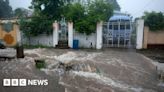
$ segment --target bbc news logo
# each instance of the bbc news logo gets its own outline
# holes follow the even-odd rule
[[[20,79],[3,79],[3,86],[16,86],[14,87],[19,86],[47,86],[48,84],[48,80],[47,79],[43,80],[34,80]]]

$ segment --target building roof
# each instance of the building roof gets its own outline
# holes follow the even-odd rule
[[[114,15],[109,19],[109,21],[113,21],[122,20],[131,20],[131,16],[130,18],[129,14],[123,13],[119,11],[114,11]]]

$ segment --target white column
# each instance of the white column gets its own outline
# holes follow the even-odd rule
[[[58,45],[58,39],[59,41],[58,34],[59,26],[56,20],[54,24],[53,22],[53,47],[57,47],[55,46]]]
[[[68,46],[71,48],[73,48],[73,22],[68,22]]]
[[[23,43],[21,41],[21,35],[20,28],[18,24],[13,24],[16,26],[16,30],[17,42],[18,45],[22,45]]]
[[[143,47],[143,40],[144,26],[144,20],[143,19],[139,19],[138,21],[137,19],[137,23],[136,21],[137,25],[136,36],[137,34],[136,38],[137,36],[136,41],[136,49],[142,49]]]
[[[97,38],[96,45],[96,49],[102,49],[102,45],[103,45],[102,41],[104,40],[102,40],[103,34],[103,22],[98,22],[100,23],[97,23],[96,33],[97,37],[96,40]]]

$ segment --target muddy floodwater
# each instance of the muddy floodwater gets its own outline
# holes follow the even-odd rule
[[[1,83],[4,78],[17,79],[21,78],[26,79],[48,79],[48,86],[37,86],[15,87],[4,87],[0,83],[0,92],[164,92],[164,85],[159,81],[156,69],[156,65],[153,63],[154,61],[148,58],[143,55],[130,50],[121,50],[107,49],[99,51],[93,50],[73,50],[61,49],[63,50],[57,49],[26,49],[25,52],[25,58],[21,59],[1,60],[0,63],[0,79]],[[45,60],[46,64],[46,68],[40,70],[35,67],[35,59],[40,59]],[[11,49],[10,54],[12,55],[16,52]],[[0,53],[2,54],[2,50]]]

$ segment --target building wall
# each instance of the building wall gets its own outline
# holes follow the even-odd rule
[[[22,40],[23,44],[37,45],[49,46],[52,47],[53,45],[53,35],[51,35],[41,34],[41,35],[34,37],[30,37],[30,40],[26,37],[22,35]]]
[[[53,45],[53,35],[49,35],[43,34],[35,37],[31,37],[29,42],[29,39],[28,38],[22,35],[23,40],[22,38],[23,45],[24,44],[29,44],[30,43],[30,45],[39,45],[48,46],[52,47]],[[84,34],[79,33],[75,33],[74,31],[74,34],[73,39],[79,40],[79,47],[82,48],[96,48],[96,33],[94,33],[88,36]]]
[[[79,40],[79,47],[82,48],[96,48],[96,33],[92,33],[91,35],[87,35],[75,32],[74,33],[74,38],[73,39]]]
[[[17,31],[19,30],[18,23],[17,25],[16,21],[12,20],[13,21],[6,20],[2,20],[4,21],[0,21],[0,39],[4,41],[6,46],[15,46],[17,43]],[[9,32],[7,32],[7,31],[3,29],[3,24],[7,23],[10,22],[11,22],[13,26],[12,30]]]
[[[37,37],[30,37],[30,41],[26,36],[24,36],[22,32],[21,35],[21,36],[23,44],[36,45],[40,45],[54,47],[58,44],[58,24],[57,22],[53,24],[53,28],[54,28],[53,34],[49,35],[44,34],[36,36]],[[68,33],[69,37],[68,35],[69,39],[68,37],[69,42],[68,46],[71,48],[72,48],[71,43],[73,46],[73,41],[71,40],[77,39],[75,40],[79,40],[79,47],[82,48],[96,48],[97,38],[97,37],[96,33],[92,33],[91,35],[87,35],[83,34],[73,31],[73,24],[71,23],[70,22],[68,26],[69,35]]]
[[[158,31],[154,32],[150,31],[148,27],[144,27],[144,43],[143,41],[145,50],[147,47],[147,45],[164,45],[164,31],[160,30],[162,31]]]
[[[149,31],[148,36],[148,44],[163,44],[164,46],[164,31],[154,32]]]
[[[140,19],[136,21],[136,26],[137,24],[136,29],[136,36],[137,34],[136,39],[136,49],[143,49],[143,42],[144,34],[143,36],[144,32],[144,20],[142,19]]]

